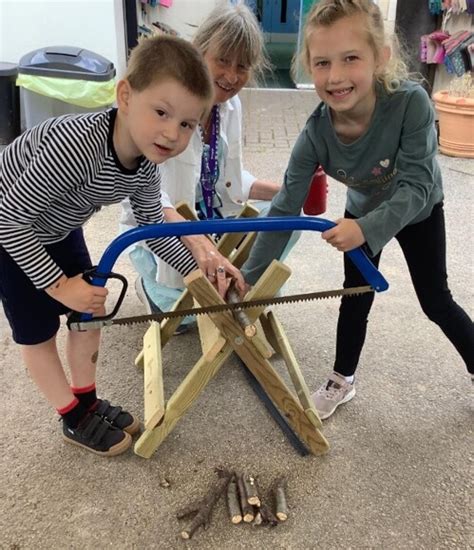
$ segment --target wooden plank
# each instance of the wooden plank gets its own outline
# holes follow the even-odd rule
[[[180,201],[174,207],[177,212],[184,218],[189,221],[198,221],[199,219],[194,211],[186,201]],[[216,244],[213,238],[209,235],[205,235],[214,245]]]
[[[144,367],[144,423],[145,429],[151,429],[157,425],[163,416],[165,408],[162,369],[161,344],[160,337],[160,325],[156,322],[152,322],[143,339]]]
[[[240,245],[229,258],[232,264],[236,267],[240,269],[247,259],[249,255],[251,249],[256,239],[257,233],[253,232],[254,233],[248,233],[243,241]]]
[[[316,428],[321,428],[322,424],[315,407],[305,380],[295,355],[292,349],[288,339],[281,324],[272,311],[268,312],[268,321],[274,333],[294,386],[298,397],[309,419]]]
[[[172,336],[182,321],[182,318],[174,318],[166,319],[161,322],[161,344],[163,348]],[[191,308],[193,305],[193,299],[191,295],[186,288],[178,299],[174,304],[171,310],[172,311]]]
[[[139,353],[135,359],[134,363],[137,368],[142,369],[144,368],[144,355],[143,348]]]
[[[199,219],[194,211],[186,201],[179,201],[174,207],[177,212],[184,218],[187,220],[192,221],[196,221]]]
[[[272,366],[245,337],[243,330],[227,312],[209,314],[227,340],[230,345],[252,372],[270,397],[283,413],[294,430],[305,443],[314,455],[324,454],[329,448],[329,444],[323,435],[309,420],[300,404],[291,393],[281,378],[274,370]],[[186,277],[186,283],[193,295],[201,305],[207,305],[224,302],[208,280],[194,272]]]
[[[291,274],[290,268],[277,260],[273,260],[261,276],[258,281],[245,296],[245,300],[249,301],[261,298],[271,298],[279,291],[281,287],[287,280]],[[263,307],[248,309],[245,310],[247,315],[251,321],[255,321],[263,312],[267,306],[261,306]]]
[[[186,412],[209,382],[216,374],[224,362],[229,358],[232,353],[232,347],[224,342],[223,347],[221,341],[217,341],[214,347],[207,355],[203,355],[190,371],[170,398],[167,403],[164,416],[160,425],[151,430],[145,430],[137,441],[134,448],[134,452],[138,455],[145,458],[150,458],[153,453],[164,440],[174,427],[179,420]]]
[[[221,338],[225,343],[225,339],[221,335],[219,330],[213,322],[208,315],[198,315],[197,318],[198,327],[200,339],[201,347],[203,355],[207,354],[215,345],[218,339]],[[195,303],[196,307],[199,307],[199,304],[196,300]]]
[[[228,233],[223,235],[221,239],[217,242],[217,247],[220,253],[226,257],[228,257],[232,252],[244,239],[246,235],[245,233]],[[259,213],[259,210],[250,204],[246,203],[236,218],[251,218],[258,217]]]
[[[228,257],[233,250],[242,242],[246,235],[245,233],[227,233],[222,236],[217,243],[217,248],[223,256]],[[176,211],[187,220],[198,220],[196,214],[187,202],[183,201],[177,203],[175,207]],[[258,209],[251,205],[246,203],[238,215],[237,218],[245,218],[258,217],[259,213]],[[206,235],[211,242],[215,243],[215,241],[208,235]]]
[[[278,342],[268,320],[267,313],[263,312],[259,318],[263,331],[267,340],[276,353],[281,354],[281,350],[280,350]]]

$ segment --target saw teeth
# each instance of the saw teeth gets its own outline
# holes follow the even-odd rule
[[[374,292],[373,288],[369,286],[361,286],[352,288],[315,292],[307,294],[297,294],[290,296],[263,298],[247,302],[240,302],[232,304],[217,304],[209,306],[190,309],[131,317],[104,320],[101,326],[120,325],[133,325],[152,321],[156,321],[160,322],[165,319],[180,318],[190,315],[202,315],[212,313],[228,312],[250,309],[261,308],[265,308],[269,306],[290,303],[306,302],[343,296],[353,297],[369,292]],[[80,323],[82,331],[86,327],[88,322]],[[94,322],[96,325],[99,321],[96,318]]]

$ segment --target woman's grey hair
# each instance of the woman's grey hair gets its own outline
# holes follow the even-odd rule
[[[199,27],[193,39],[193,43],[205,56],[210,48],[220,56],[234,58],[238,55],[238,62],[250,68],[252,80],[260,80],[266,71],[271,67],[266,54],[264,43],[264,38],[257,19],[253,13],[243,2],[240,1],[236,4],[232,5],[226,2],[219,5],[214,9]]]

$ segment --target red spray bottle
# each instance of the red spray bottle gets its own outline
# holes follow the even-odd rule
[[[320,215],[326,211],[328,190],[327,177],[321,166],[319,166],[314,175],[310,184],[310,189],[303,207],[303,212],[307,215]]]

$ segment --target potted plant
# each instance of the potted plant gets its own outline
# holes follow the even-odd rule
[[[439,149],[441,153],[451,156],[459,157],[474,158],[474,80],[470,72],[460,77],[454,78],[451,82],[448,90],[443,90],[435,93],[433,97],[435,105],[439,118]]]

